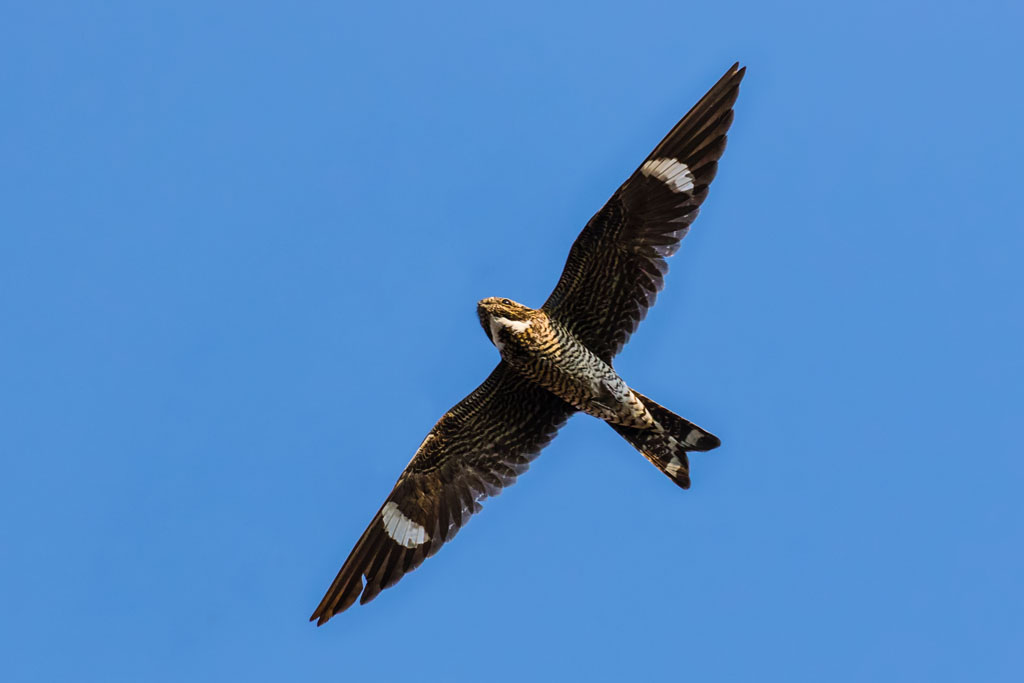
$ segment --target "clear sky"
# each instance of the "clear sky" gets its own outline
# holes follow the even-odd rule
[[[0,678],[5,681],[582,680],[798,681],[1024,681],[1024,452],[1020,438],[1024,392],[1024,251],[1021,2],[699,3],[509,3],[5,3],[0,13],[0,549]],[[352,608],[319,630],[306,621],[356,540],[433,422],[486,376],[498,357],[476,320],[475,301],[495,294],[538,306],[550,292],[577,232],[684,112],[736,59],[748,66],[726,154],[701,215],[673,260],[664,293],[615,366],[639,390],[722,437],[721,449],[692,458],[693,489],[681,492],[598,420],[577,415],[516,485],[485,505],[454,542],[368,606]]]

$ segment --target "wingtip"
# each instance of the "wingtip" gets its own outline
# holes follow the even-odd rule
[[[737,61],[727,70],[723,77],[723,80],[729,80],[738,83],[743,79],[747,66],[740,66],[740,62]]]

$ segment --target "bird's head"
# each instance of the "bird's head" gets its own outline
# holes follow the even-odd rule
[[[530,325],[535,310],[507,298],[489,297],[479,301],[477,309],[480,322],[487,335],[500,349],[501,345],[498,340],[498,331],[504,328],[520,332]]]

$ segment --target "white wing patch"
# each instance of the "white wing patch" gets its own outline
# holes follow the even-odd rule
[[[414,548],[424,543],[430,539],[424,527],[416,523],[407,517],[401,512],[396,503],[388,501],[383,507],[381,514],[386,533],[397,543],[407,548]]]
[[[680,193],[692,191],[695,185],[695,179],[686,164],[672,158],[662,158],[645,162],[640,169],[642,174],[648,177],[652,176],[667,184],[673,192]]]

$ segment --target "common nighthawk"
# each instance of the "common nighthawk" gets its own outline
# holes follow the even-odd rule
[[[561,279],[544,305],[536,310],[504,298],[488,298],[477,303],[480,324],[503,358],[486,380],[436,422],[350,554],[311,618],[321,624],[359,600],[364,605],[452,539],[485,498],[512,484],[573,413],[581,411],[604,420],[677,485],[685,489],[690,485],[687,451],[706,451],[720,446],[720,439],[635,391],[612,369],[612,361],[654,302],[668,268],[665,259],[674,253],[697,215],[723,153],[744,68],[735,63],[670,132],[585,227],[572,246]]]

